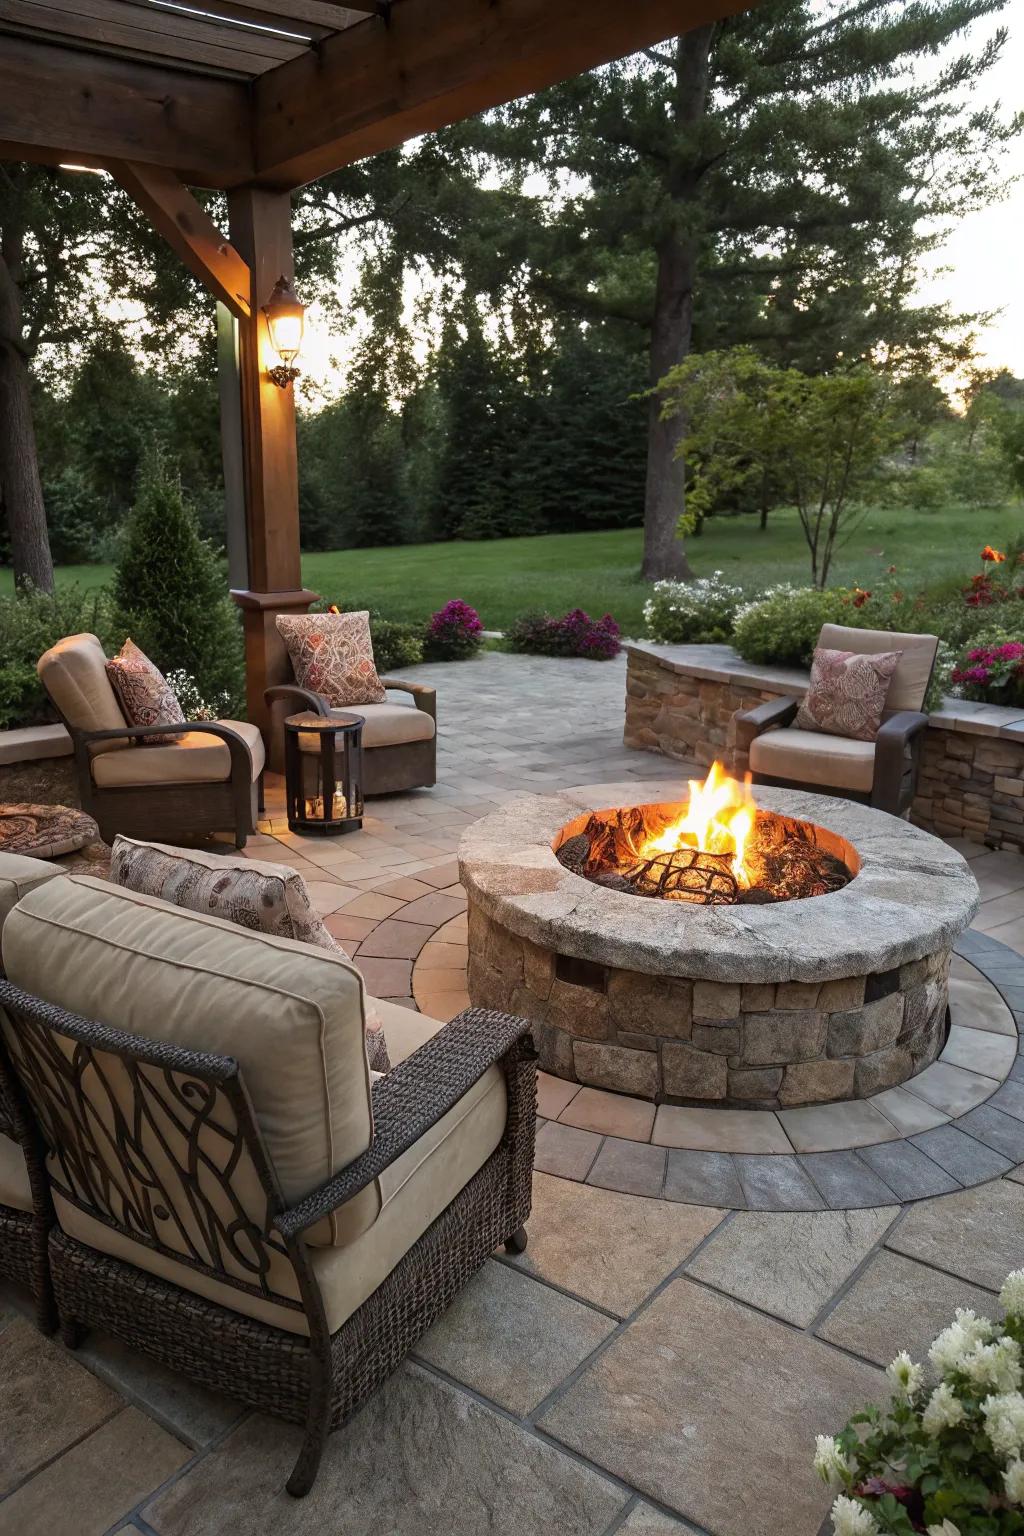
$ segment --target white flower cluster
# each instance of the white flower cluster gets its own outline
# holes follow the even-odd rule
[[[178,669],[166,673],[166,681],[177,698],[187,721],[215,720],[226,716],[230,709],[230,702],[226,694],[217,695],[211,703],[205,700],[194,677],[186,669]]]
[[[1001,1467],[1003,1506],[1024,1507],[1024,1365],[1021,1346],[1012,1335],[1019,1332],[1024,1316],[1024,1269],[1008,1275],[999,1295],[1011,1332],[968,1309],[957,1309],[954,1321],[937,1336],[927,1354],[939,1381],[925,1397],[924,1369],[902,1350],[886,1369],[896,1405],[893,1414],[920,1413],[920,1428],[933,1439],[962,1425],[972,1436],[980,1427]],[[843,1452],[836,1438],[817,1436],[814,1469],[831,1488],[845,1490],[836,1498],[832,1511],[834,1536],[881,1536],[881,1529],[860,1486],[859,1478],[868,1474]],[[948,1518],[927,1527],[927,1536],[962,1536],[958,1526]]]
[[[920,1390],[923,1382],[923,1371],[921,1366],[913,1362],[906,1351],[901,1351],[887,1368],[886,1374],[897,1395],[909,1400]]]
[[[922,1415],[922,1427],[929,1436],[937,1436],[942,1430],[954,1427],[963,1421],[965,1414],[964,1407],[949,1384],[944,1382],[934,1389]]]
[[[1001,1456],[1019,1458],[1024,1448],[1024,1398],[1018,1391],[988,1396],[983,1402],[982,1411],[985,1421],[986,1432],[994,1450]]]
[[[960,1369],[964,1358],[978,1346],[988,1343],[995,1335],[995,1327],[989,1320],[977,1317],[973,1310],[958,1308],[955,1313],[955,1320],[937,1336],[929,1350],[929,1359],[936,1370],[943,1375],[951,1374]]]
[[[881,1529],[871,1514],[860,1503],[841,1495],[836,1499],[831,1512],[834,1536],[875,1536]]]
[[[664,581],[655,583],[650,597],[644,607],[645,624],[652,638],[667,642],[684,640],[703,628],[718,628],[725,633],[731,630],[733,617],[744,596],[742,588],[727,582],[722,571],[716,571],[710,576],[686,582]]]
[[[1000,1292],[999,1299],[1001,1305],[1007,1314],[1018,1316],[1024,1315],[1024,1269],[1011,1272],[1007,1277]]]
[[[787,597],[811,589],[797,586],[789,582],[780,582],[765,588],[758,596],[743,603],[737,610],[734,617],[734,623],[737,623],[748,614],[768,601],[777,597]]]
[[[852,1470],[851,1464],[843,1453],[834,1437],[819,1434],[816,1438],[816,1450],[813,1464],[815,1472],[828,1486],[837,1487],[846,1483]]]

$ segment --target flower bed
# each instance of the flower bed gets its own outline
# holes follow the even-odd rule
[[[814,1465],[820,1477],[838,1493],[832,1512],[834,1536],[906,1536],[923,1531],[929,1536],[1019,1536],[1024,1529],[1024,1387],[1024,1269],[1009,1274],[998,1299],[1007,1316],[1000,1325],[959,1307],[954,1320],[934,1341],[928,1352],[929,1371],[903,1351],[886,1368],[893,1395],[886,1409],[873,1406],[853,1416],[838,1437],[818,1436]]]
[[[660,643],[709,643],[730,641],[746,661],[775,666],[809,666],[818,634],[825,623],[880,630],[937,634],[941,642],[929,706],[935,708],[944,692],[988,702],[1016,705],[1024,701],[1024,669],[1009,664],[1021,659],[1005,648],[1024,643],[1024,552],[998,550],[987,544],[980,552],[980,570],[952,584],[914,593],[893,566],[871,589],[859,585],[821,589],[781,583],[745,598],[740,588],[726,581],[721,572],[688,583],[666,582],[656,584],[644,610],[649,638]],[[986,648],[1001,653],[987,659],[973,653]]]
[[[519,653],[603,660],[615,658],[621,648],[619,627],[609,613],[598,619],[593,619],[582,610],[576,608],[560,619],[546,615],[528,615],[517,621],[506,631],[505,640],[509,650]]]

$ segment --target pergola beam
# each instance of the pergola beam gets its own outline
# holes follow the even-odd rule
[[[104,164],[112,160],[135,161],[174,169],[190,185],[222,188],[252,180],[254,169],[251,134],[252,111],[248,86],[126,58],[62,47],[36,38],[5,36],[0,40],[0,143],[5,158],[50,162],[63,160],[86,164]]]
[[[249,267],[187,188],[173,173],[162,168],[124,161],[111,161],[107,167],[115,178],[141,208],[153,226],[203,285],[239,319],[249,319],[251,312],[252,274]]]
[[[261,184],[292,188],[428,131],[432,131],[742,8],[736,0],[447,0],[394,0],[389,26],[372,18],[323,41],[317,50],[270,69],[253,83],[256,178]]]

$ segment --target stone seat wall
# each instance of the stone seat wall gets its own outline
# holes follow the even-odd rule
[[[769,700],[802,697],[807,688],[808,674],[794,669],[760,667],[744,662],[729,645],[667,646],[634,644],[627,646],[627,687],[624,741],[629,746],[708,766],[716,757],[738,777],[748,767],[735,748],[734,715]],[[918,825],[941,836],[963,836],[994,848],[1024,849],[1024,711],[947,698],[941,710],[932,714],[926,727],[918,792],[910,817]]]

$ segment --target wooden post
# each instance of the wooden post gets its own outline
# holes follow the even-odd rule
[[[248,718],[259,725],[267,745],[271,767],[280,770],[284,748],[263,699],[264,689],[290,679],[287,656],[274,622],[279,611],[306,611],[316,595],[302,588],[301,575],[295,413],[292,387],[281,388],[269,380],[266,369],[275,362],[263,309],[279,276],[292,277],[290,194],[249,187],[233,190],[228,198],[231,242],[251,268],[250,317],[238,320],[238,359],[247,558],[247,586],[232,593],[242,610],[245,633]]]

